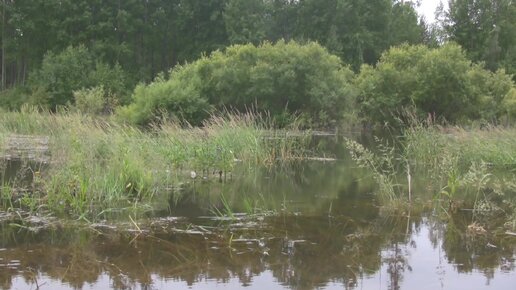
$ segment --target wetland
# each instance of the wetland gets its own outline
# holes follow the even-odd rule
[[[249,163],[233,156],[230,171],[220,174],[216,169],[202,170],[198,165],[194,179],[185,163],[179,173],[150,198],[134,195],[124,210],[111,203],[101,211],[89,209],[99,201],[93,198],[83,212],[74,211],[71,203],[56,210],[47,204],[48,188],[33,189],[34,184],[45,184],[46,172],[52,172],[52,154],[2,160],[4,208],[0,216],[0,288],[5,289],[242,289],[455,289],[513,289],[515,282],[516,235],[509,205],[503,206],[511,197],[490,196],[496,189],[512,194],[510,185],[514,180],[514,171],[507,164],[497,173],[488,173],[482,177],[489,180],[479,192],[486,198],[467,199],[472,181],[458,182],[452,190],[450,174],[442,181],[437,178],[444,171],[424,170],[413,163],[412,202],[406,200],[406,187],[394,183],[403,180],[406,173],[396,165],[401,174],[386,173],[385,159],[396,150],[386,150],[371,133],[357,133],[346,136],[312,136],[301,154],[289,162]],[[375,173],[357,159],[357,152],[350,154],[349,139],[365,146],[382,166],[385,176],[398,196],[384,195]],[[470,168],[455,176],[457,180],[470,180]],[[5,191],[9,184],[11,206],[6,206]],[[494,186],[495,175],[508,182]],[[481,210],[487,204],[500,209]],[[319,158],[307,158],[307,152]],[[20,190],[14,189],[14,180]]]

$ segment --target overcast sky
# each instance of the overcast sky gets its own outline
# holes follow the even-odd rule
[[[441,0],[421,0],[421,6],[417,8],[419,13],[425,16],[426,20],[429,22],[434,22],[434,13],[436,8],[439,4]],[[447,6],[447,0],[442,0],[443,3],[446,9]]]

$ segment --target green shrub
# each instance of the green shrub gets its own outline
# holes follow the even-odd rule
[[[502,105],[502,106],[505,110],[505,114],[510,118],[513,120],[516,120],[516,88],[513,87],[503,100]]]
[[[133,124],[146,124],[160,118],[167,118],[184,120],[194,125],[198,125],[208,116],[212,109],[206,98],[201,97],[199,90],[199,78],[195,75],[193,66],[178,66],[170,72],[169,80],[159,75],[151,84],[147,85],[141,84],[136,87],[132,96],[134,102],[128,106],[120,108],[117,112],[118,117],[123,120]]]
[[[86,114],[95,115],[110,111],[112,107],[117,104],[114,104],[115,100],[103,87],[93,87],[95,88],[77,90],[73,92],[75,103],[75,108],[79,111]]]
[[[25,86],[20,86],[12,88],[0,92],[0,107],[11,110],[15,109],[19,109],[23,104],[28,102],[31,94],[29,89]]]
[[[160,78],[148,86],[138,86],[133,95],[133,103],[119,112],[122,117],[134,123],[142,124],[151,121],[159,111],[164,109],[170,114],[184,116],[189,122],[198,121],[207,116],[204,112],[208,103],[219,109],[231,108],[240,111],[252,109],[270,112],[273,117],[278,116],[284,119],[284,114],[300,113],[310,115],[310,122],[327,124],[333,121],[341,120],[346,110],[350,111],[353,107],[354,93],[351,84],[353,73],[340,62],[339,58],[330,54],[317,43],[302,44],[281,41],[275,44],[267,43],[257,47],[251,44],[230,46],[225,51],[218,51],[193,63],[174,69],[167,80]]]
[[[120,66],[117,65],[113,67],[103,63],[95,61],[94,57],[86,47],[82,46],[74,47],[71,46],[60,53],[56,54],[52,52],[48,52],[45,56],[42,62],[41,68],[33,72],[29,76],[29,84],[34,95],[32,103],[44,104],[52,108],[64,105],[73,101],[73,91],[98,86],[104,86],[105,89],[119,95],[124,95],[126,88],[125,76]],[[41,100],[34,98],[42,95],[46,97]]]
[[[377,122],[392,121],[393,118],[402,117],[402,107],[414,106],[420,115],[441,118],[453,123],[465,120],[482,118],[492,120],[499,117],[502,111],[502,102],[513,86],[510,76],[501,71],[492,73],[483,69],[478,65],[471,63],[457,44],[449,43],[439,48],[433,49],[420,45],[416,46],[405,45],[392,48],[383,54],[376,68],[369,66],[364,66],[356,80],[356,84],[359,90],[359,102],[363,118]]]

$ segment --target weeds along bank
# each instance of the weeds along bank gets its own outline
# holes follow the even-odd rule
[[[110,213],[128,210],[147,210],[166,205],[167,193],[193,175],[199,178],[221,178],[233,170],[238,162],[250,166],[273,163],[298,157],[302,154],[304,137],[284,138],[285,132],[269,130],[265,121],[251,114],[225,117],[213,117],[206,121],[202,127],[185,128],[173,123],[165,123],[145,131],[113,122],[72,113],[49,114],[26,109],[19,112],[8,112],[0,115],[0,132],[2,155],[9,155],[9,140],[21,136],[48,136],[48,164],[35,164],[27,181],[14,179],[3,184],[1,201],[4,208],[20,207],[33,212],[49,212],[61,216],[69,216],[91,220],[108,217]]]
[[[459,127],[444,127],[422,122],[417,122],[403,130],[402,136],[391,142],[376,138],[377,146],[374,152],[352,140],[348,140],[346,145],[356,163],[361,167],[369,169],[378,186],[377,193],[386,206],[398,206],[402,204],[419,204],[432,201],[434,212],[449,215],[450,211],[463,210],[472,210],[474,221],[481,222],[484,218],[495,217],[503,217],[507,221],[506,226],[512,230],[516,230],[516,128],[489,127],[481,129],[466,129]]]
[[[417,125],[407,129],[404,135],[405,140],[404,154],[413,166],[416,174],[426,175],[431,181],[427,187],[433,192],[433,200],[439,207],[438,209],[446,213],[451,210],[464,209],[472,209],[475,222],[481,222],[488,218],[494,218],[503,217],[507,221],[506,226],[512,230],[516,230],[516,128],[488,127],[480,129],[466,129],[459,127],[449,127]]]

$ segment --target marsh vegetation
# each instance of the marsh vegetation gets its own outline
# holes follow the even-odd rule
[[[265,120],[251,114],[215,116],[205,121],[202,127],[185,127],[173,122],[164,121],[145,131],[126,125],[121,125],[105,119],[99,119],[76,113],[43,113],[27,108],[21,112],[2,114],[0,123],[4,147],[2,164],[5,172],[8,159],[20,159],[28,167],[24,175],[2,181],[2,205],[5,210],[20,208],[33,214],[46,213],[59,216],[83,219],[91,222],[124,211],[152,211],[174,190],[186,182],[205,179],[226,180],[231,177],[236,166],[241,170],[260,165],[271,166],[275,164],[301,158],[306,154],[304,145],[308,140],[304,133],[293,130],[271,130]],[[48,143],[42,152],[33,145],[36,136],[46,136]],[[10,156],[26,145],[29,156]],[[24,140],[13,145],[12,140],[25,136]]]
[[[1,2],[0,39],[0,288],[25,288],[204,288],[214,286],[311,289],[315,288],[412,289],[427,285],[433,289],[475,287],[510,289],[514,288],[516,219],[516,93],[515,83],[516,7],[510,0],[453,0],[439,7],[434,23],[418,16],[421,1],[367,0],[150,0],[144,1],[36,0]]]

